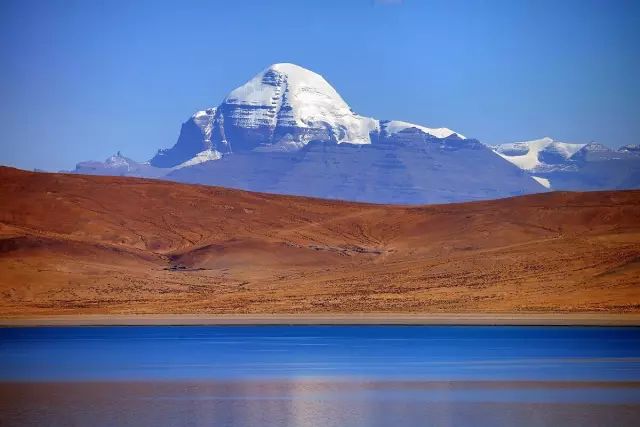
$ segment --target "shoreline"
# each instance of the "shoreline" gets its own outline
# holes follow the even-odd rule
[[[223,314],[216,315],[204,314],[93,314],[71,315],[23,316],[0,318],[0,327],[76,326],[149,326],[244,325],[402,325],[497,326],[640,326],[640,313],[452,313],[416,314],[382,313],[364,313],[360,314]]]

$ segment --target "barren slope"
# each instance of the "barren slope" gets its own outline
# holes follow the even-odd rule
[[[155,313],[500,312],[588,311],[640,312],[640,191],[577,193],[551,193],[485,202],[417,207],[370,205],[281,196],[129,178],[31,173],[0,167],[0,316],[88,313]]]

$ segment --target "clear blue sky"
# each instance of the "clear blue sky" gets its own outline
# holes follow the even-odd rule
[[[611,146],[640,142],[640,1],[603,0],[506,1],[374,1],[370,0],[314,1],[121,1],[69,0],[23,1],[1,0],[0,9],[0,164],[55,170],[73,167],[78,160],[103,159],[118,150],[137,160],[148,160],[158,148],[172,146],[182,123],[197,109],[217,105],[227,93],[273,62],[293,62],[323,74],[357,113],[384,119],[401,119],[434,127],[445,126],[490,144],[549,136],[568,142],[598,141]]]

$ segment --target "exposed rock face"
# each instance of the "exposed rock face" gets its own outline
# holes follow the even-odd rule
[[[155,167],[166,168],[174,167],[191,159],[199,153],[212,148],[211,141],[212,126],[214,117],[216,112],[216,108],[211,108],[206,110],[196,112],[190,119],[183,123],[178,140],[172,148],[159,150],[157,154],[150,160],[150,164]]]

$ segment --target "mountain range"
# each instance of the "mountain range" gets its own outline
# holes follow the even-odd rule
[[[558,189],[569,190],[632,188],[640,186],[640,157],[637,145],[614,151],[597,144],[565,144],[546,138],[534,141],[489,146],[447,128],[433,128],[397,120],[378,120],[355,113],[332,86],[320,75],[297,65],[284,63],[269,66],[246,83],[230,92],[218,106],[196,112],[183,124],[176,145],[160,151],[147,162],[137,162],[118,153],[103,162],[80,162],[73,173],[147,177],[273,193],[380,203],[423,204],[491,199]]]

